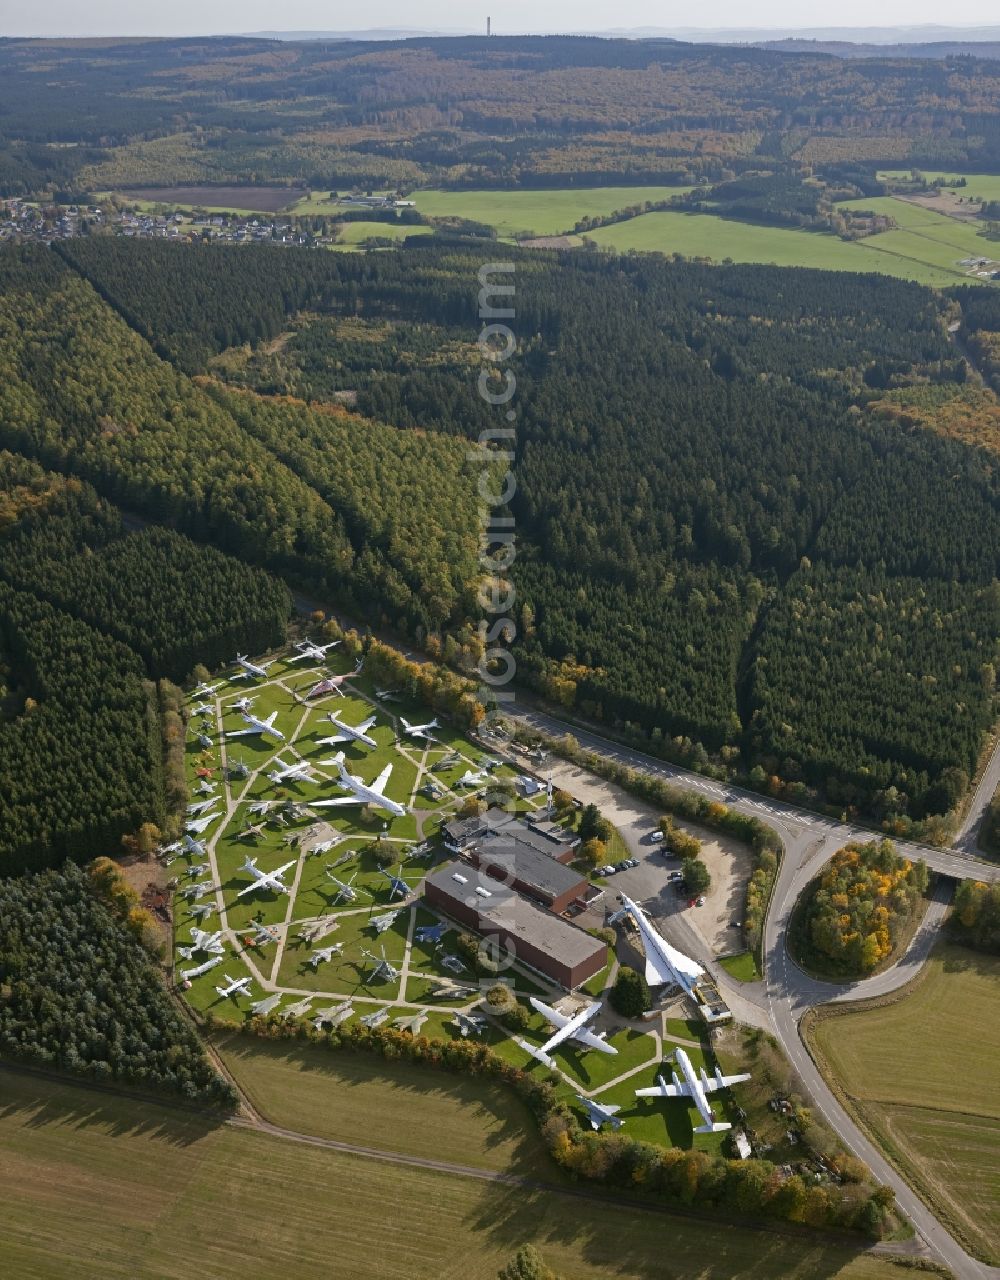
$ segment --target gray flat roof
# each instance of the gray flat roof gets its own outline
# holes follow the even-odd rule
[[[494,891],[489,881],[484,885],[467,866],[460,863],[449,863],[434,872],[426,880],[447,897],[475,910],[480,918],[480,932],[487,931],[491,926],[525,942],[571,968],[606,950],[606,944],[558,916],[539,907],[509,887],[499,884]],[[484,898],[475,893],[477,886],[487,888],[492,896]],[[452,879],[455,873],[465,876],[468,883],[462,884]]]
[[[541,851],[521,839],[521,831],[508,827],[490,833],[481,838],[473,847],[470,854],[484,869],[494,865],[503,871],[512,866],[513,878],[544,897],[555,898],[572,889],[586,887],[585,878],[577,871],[557,861],[551,854]]]

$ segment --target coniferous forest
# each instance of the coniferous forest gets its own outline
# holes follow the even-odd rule
[[[877,276],[508,250],[516,268],[517,400],[514,515],[518,536],[516,650],[521,676],[567,710],[609,724],[670,757],[705,767],[734,765],[785,794],[863,808],[903,835],[913,820],[948,811],[965,790],[994,714],[1000,603],[996,586],[998,480],[995,453],[871,409],[898,388],[960,389],[977,376],[945,331],[948,321],[978,300]],[[477,470],[467,462],[468,439],[499,423],[477,392],[478,272],[485,250],[462,240],[369,255],[88,239],[51,251],[10,252],[1,261],[6,358],[1,443],[91,483],[102,497],[271,570],[410,636],[469,634],[476,610]],[[101,573],[77,581],[70,570],[53,576],[53,594],[72,592],[100,620]]]

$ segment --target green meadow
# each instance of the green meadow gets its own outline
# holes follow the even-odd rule
[[[594,188],[562,188],[512,191],[490,190],[451,191],[427,190],[414,192],[412,198],[421,214],[434,218],[457,217],[493,226],[501,237],[528,235],[543,236],[571,233],[576,223],[585,216],[606,216],[619,210],[648,201],[666,200],[689,191],[690,187],[641,186],[619,186]]]

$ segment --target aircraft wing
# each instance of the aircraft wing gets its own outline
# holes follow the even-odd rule
[[[227,731],[225,736],[228,737],[244,736],[253,734],[259,731],[255,728],[252,727],[248,728]]]
[[[277,712],[276,710],[271,713],[271,715],[262,722],[269,727],[273,727],[277,716]]]
[[[573,1038],[583,1043],[589,1048],[611,1055],[616,1055],[618,1051],[616,1047],[610,1044],[606,1039],[587,1029],[581,1028],[574,1033]]]
[[[334,807],[364,803],[361,797],[354,795],[345,796],[322,800],[310,801],[310,808],[323,807]]]
[[[702,1084],[706,1094],[714,1092],[751,1079],[750,1073],[743,1073],[730,1076],[721,1076],[709,1077],[703,1071]]]
[[[532,1006],[554,1027],[559,1031],[571,1021],[552,1007],[547,1005],[537,997],[531,996],[529,1000]]]
[[[686,1084],[677,1085],[669,1083],[668,1085],[661,1075],[656,1086],[635,1090],[636,1097],[663,1097],[676,1098],[693,1096],[690,1087]]]
[[[393,767],[392,763],[386,765],[382,771],[371,785],[369,789],[380,796],[384,794],[384,790],[391,775]]]
[[[292,867],[296,865],[298,859],[293,859],[280,867],[272,873],[268,873],[270,876],[275,877],[279,876]]]

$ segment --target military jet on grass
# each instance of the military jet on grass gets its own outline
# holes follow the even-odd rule
[[[415,939],[419,942],[430,942],[436,945],[440,943],[445,933],[449,932],[449,926],[443,922],[431,925],[418,926],[415,931]]]
[[[449,954],[442,957],[440,961],[441,966],[456,974],[468,972],[467,967],[457,955]]]
[[[467,1038],[471,1034],[481,1036],[487,1025],[487,1019],[481,1015],[456,1012],[452,1020],[453,1025],[458,1027],[463,1038]]]
[[[306,658],[319,662],[323,661],[328,650],[339,645],[341,641],[337,640],[324,645],[318,645],[310,641],[296,642],[295,647],[299,652],[289,658],[289,662],[296,662]]]
[[[400,721],[407,736],[419,739],[424,739],[428,741],[435,741],[429,731],[440,726],[437,717],[423,724],[415,725],[411,725],[404,717],[400,717]]]
[[[257,841],[265,835],[262,824],[252,824],[237,835],[237,839],[241,841]]]
[[[483,785],[487,780],[488,775],[485,769],[476,772],[468,771],[453,784],[457,787],[478,787]]]
[[[240,898],[255,891],[262,891],[267,890],[280,894],[287,894],[289,889],[281,880],[282,875],[296,864],[296,860],[289,861],[272,872],[265,872],[258,867],[256,858],[248,857],[241,868],[253,877],[251,883],[243,888],[237,893],[236,897]]]
[[[399,701],[398,697],[400,690],[396,689],[391,689],[381,690],[375,689],[375,696],[379,701],[386,702]]]
[[[217,910],[216,906],[211,904],[201,904],[189,908],[189,916],[203,920],[213,913]]]
[[[435,999],[461,1000],[476,994],[479,989],[473,986],[463,986],[446,979],[435,983],[430,992],[430,998]]]
[[[516,1043],[533,1057],[551,1070],[557,1066],[550,1054],[552,1050],[570,1039],[588,1047],[610,1055],[616,1055],[618,1050],[601,1036],[589,1030],[586,1025],[600,1010],[601,1002],[593,1002],[571,1018],[567,1017],[534,997],[529,997],[530,1003],[557,1030],[542,1046],[537,1047],[522,1039],[514,1037]]]
[[[389,1018],[389,1012],[388,1008],[383,1007],[361,1017],[360,1022],[369,1028],[373,1029],[384,1023]]]
[[[586,1098],[581,1095],[576,1095],[576,1102],[586,1110],[588,1119],[592,1129],[598,1130],[607,1122],[615,1131],[620,1130],[624,1122],[616,1116],[621,1109],[619,1105],[602,1104]]]
[[[191,929],[192,944],[178,948],[178,954],[185,959],[191,959],[195,953],[200,951],[212,955],[222,955],[224,951],[224,945],[222,941],[222,929],[210,934],[196,927]]]
[[[227,974],[223,974],[226,986],[216,986],[215,989],[218,995],[223,998],[232,997],[238,995],[248,995],[252,979],[249,975],[241,978],[232,978]]]
[[[180,896],[190,901],[195,901],[211,891],[214,887],[210,881],[206,881],[188,887],[180,891]]]
[[[682,1074],[683,1081],[679,1078],[676,1069],[672,1074],[672,1083],[668,1084],[661,1073],[657,1076],[658,1082],[656,1086],[635,1090],[636,1097],[686,1098],[693,1102],[703,1120],[703,1125],[694,1128],[692,1132],[700,1134],[722,1132],[731,1129],[731,1124],[716,1121],[707,1095],[751,1079],[749,1072],[726,1077],[717,1066],[711,1080],[702,1066],[699,1078],[684,1049],[678,1048],[674,1054],[674,1059]]]
[[[321,963],[331,961],[333,956],[341,954],[344,945],[339,944],[332,944],[326,947],[318,949],[312,953],[308,959],[308,962],[315,971]]]
[[[187,809],[187,813],[191,815],[203,814],[209,809],[219,803],[218,797],[212,795],[208,798],[201,801],[188,804]]]
[[[344,724],[339,718],[340,712],[331,712],[328,716],[329,721],[334,725],[337,731],[331,735],[318,739],[318,745],[326,746],[349,742],[358,742],[370,748],[378,747],[376,741],[369,735],[368,731],[376,722],[377,716],[373,715],[354,727]]]
[[[266,663],[255,664],[244,655],[238,654],[233,663],[241,669],[232,679],[255,678],[266,679],[268,666],[273,665],[273,660]]]
[[[202,698],[211,696],[222,686],[221,682],[212,685],[202,682],[194,690],[192,696]]]
[[[254,932],[254,937],[252,943],[255,946],[265,946],[271,943],[277,943],[281,937],[276,927],[263,924],[256,921],[251,921],[251,926]]]
[[[338,768],[338,784],[352,793],[348,796],[310,802],[314,808],[335,807],[358,804],[367,805],[382,809],[397,817],[405,816],[406,810],[404,806],[388,798],[384,793],[393,768],[392,763],[388,764],[371,784],[364,783],[360,776],[349,774],[344,763],[344,755],[341,751],[330,763]]]
[[[275,993],[251,1004],[250,1008],[252,1013],[259,1016],[266,1016],[272,1012],[280,1002],[282,997],[282,993]]]
[[[374,929],[376,934],[380,934],[392,927],[400,913],[398,908],[373,918],[369,922]]]
[[[314,1027],[318,1030],[325,1026],[335,1028],[352,1016],[354,1012],[353,1004],[349,1000],[335,1006],[331,1006],[324,1010],[318,1012],[313,1020]]]
[[[241,712],[242,718],[248,727],[236,730],[230,730],[225,733],[227,738],[252,735],[256,734],[273,736],[281,741],[285,741],[285,734],[275,726],[277,711],[273,711],[270,716],[263,720],[256,716],[248,709]]]
[[[384,946],[382,947],[380,959],[366,949],[362,951],[363,956],[372,963],[373,967],[371,971],[364,979],[365,987],[374,981],[395,982],[399,977],[399,972],[393,964],[386,958]]]
[[[420,1032],[429,1015],[425,1012],[419,1012],[412,1015],[399,1017],[394,1020],[393,1026],[400,1030],[408,1032],[415,1036]]]
[[[210,716],[214,714],[214,706],[207,703],[200,703],[190,708],[190,714],[196,716]]]
[[[220,812],[207,812],[196,818],[192,817],[185,822],[186,831],[201,834],[214,822],[223,816]]]

